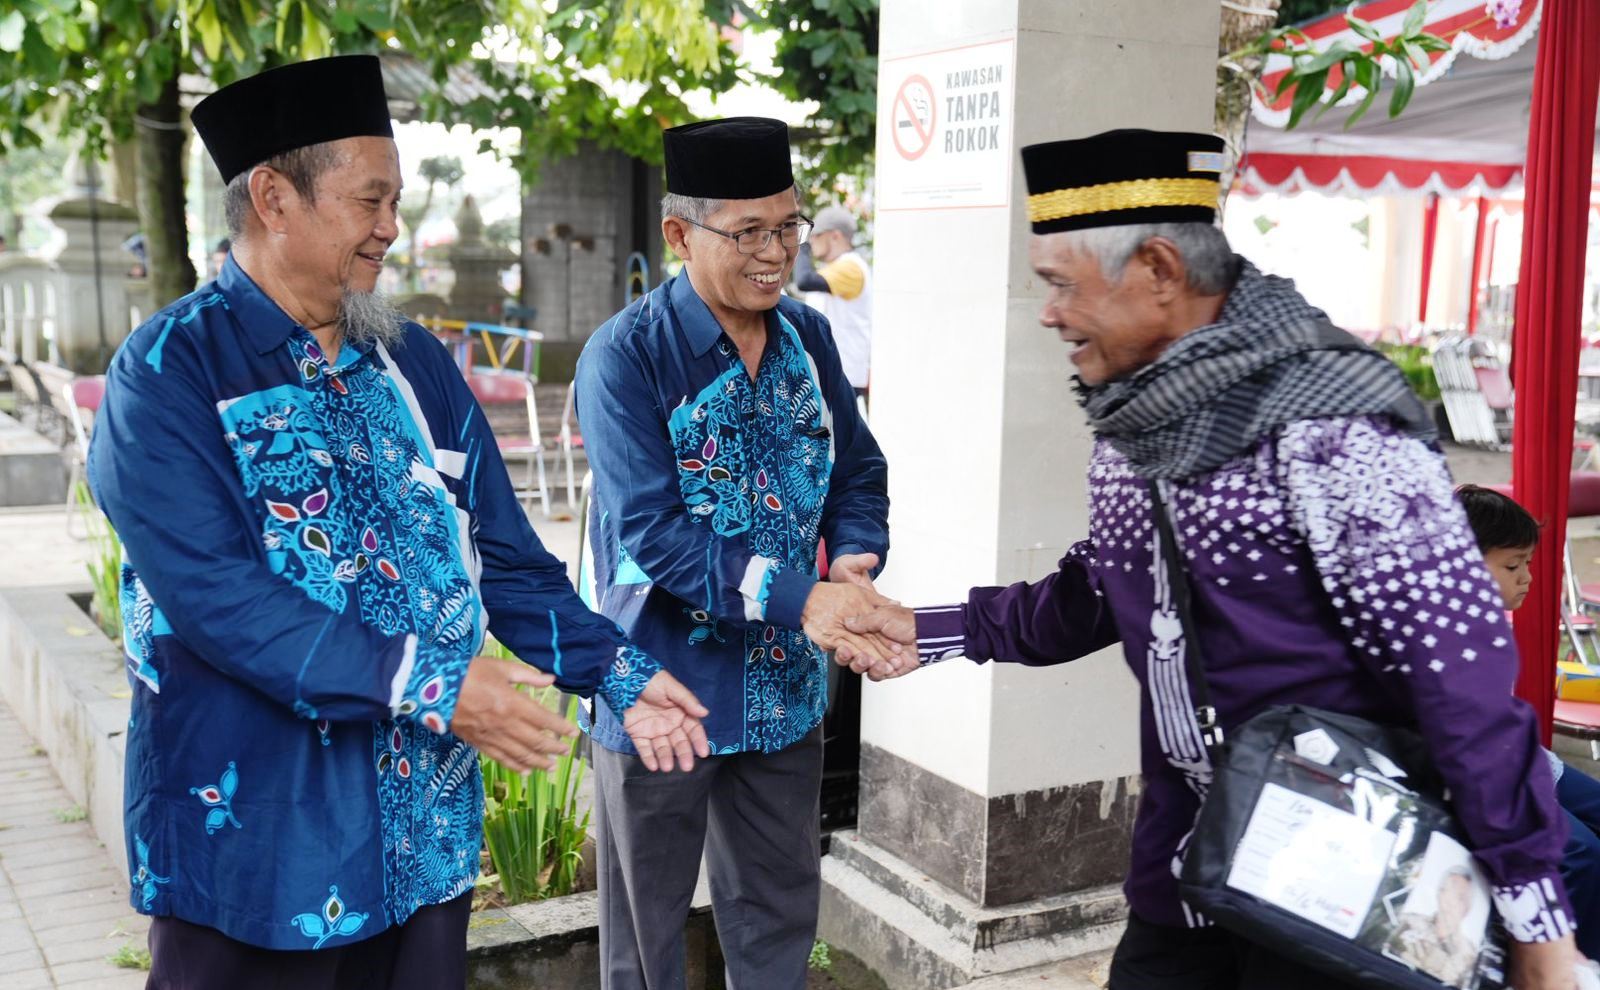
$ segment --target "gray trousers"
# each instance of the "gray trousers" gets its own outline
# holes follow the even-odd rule
[[[822,773],[822,736],[820,728],[784,750],[771,754],[743,753],[698,760],[691,772],[650,773],[637,758],[594,746],[602,990],[681,990],[685,985],[685,927],[703,853],[706,860],[716,926],[726,965],[729,990],[802,990],[816,929],[820,884],[819,792]]]

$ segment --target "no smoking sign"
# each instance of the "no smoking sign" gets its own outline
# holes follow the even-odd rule
[[[937,122],[937,104],[932,84],[921,75],[910,75],[899,87],[894,99],[891,138],[897,151],[906,160],[917,160],[932,146]]]
[[[877,205],[880,210],[949,209],[1002,207],[1008,204],[1015,153],[1012,143],[1013,68],[1015,63],[1015,36],[1009,34],[989,40],[922,52],[913,52],[881,58],[878,103]]]

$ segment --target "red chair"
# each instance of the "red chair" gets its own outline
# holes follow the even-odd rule
[[[527,458],[528,466],[525,482],[516,490],[518,498],[524,500],[538,499],[546,516],[551,515],[544,449],[538,418],[533,380],[523,372],[511,369],[493,370],[479,367],[466,376],[467,384],[483,407],[521,403],[525,406],[529,432],[525,435],[497,436],[497,445],[503,458]]]
[[[1553,727],[1556,733],[1581,740],[1588,743],[1592,760],[1600,761],[1600,704],[1594,703],[1570,701],[1557,698],[1554,705]]]

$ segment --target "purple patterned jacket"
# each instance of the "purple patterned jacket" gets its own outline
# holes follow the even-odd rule
[[[1273,704],[1302,703],[1417,728],[1427,740],[1511,934],[1523,942],[1556,939],[1573,929],[1573,916],[1557,869],[1565,835],[1531,708],[1510,695],[1518,659],[1496,586],[1483,563],[1440,454],[1379,418],[1295,421],[1217,470],[1171,484],[1168,499],[1194,590],[1194,604],[1213,700],[1227,729]],[[1091,540],[1075,545],[1054,573],[1035,583],[972,590],[965,605],[917,610],[919,649],[925,663],[957,656],[1040,665],[1069,661],[1119,641],[1141,686],[1142,796],[1125,890],[1132,910],[1147,921],[1173,926],[1195,923],[1179,898],[1175,874],[1211,768],[1194,723],[1179,623],[1158,554],[1148,485],[1107,441],[1099,442],[1090,463]]]

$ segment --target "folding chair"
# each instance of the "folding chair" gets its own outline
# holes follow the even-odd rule
[[[568,385],[559,432],[559,442],[565,466],[565,480],[568,505],[575,509],[579,506],[576,499],[575,478],[574,450],[584,448],[584,440],[580,432],[575,429],[575,382]]]
[[[68,534],[73,536],[73,523],[80,507],[76,495],[77,484],[85,475],[92,421],[104,398],[105,376],[91,376],[71,380],[62,386],[63,405],[71,431],[70,462],[70,474],[66,497],[66,522]]]
[[[528,435],[497,436],[497,445],[503,458],[526,458],[528,462],[527,474],[523,484],[515,490],[519,499],[530,502],[537,497],[546,516],[551,515],[544,446],[542,441],[535,399],[534,379],[518,370],[477,368],[467,375],[467,384],[483,407],[520,402],[524,403],[529,429]]]
[[[1600,703],[1577,702],[1557,698],[1554,704],[1553,728],[1556,734],[1574,738],[1588,743],[1591,760],[1600,761]]]

